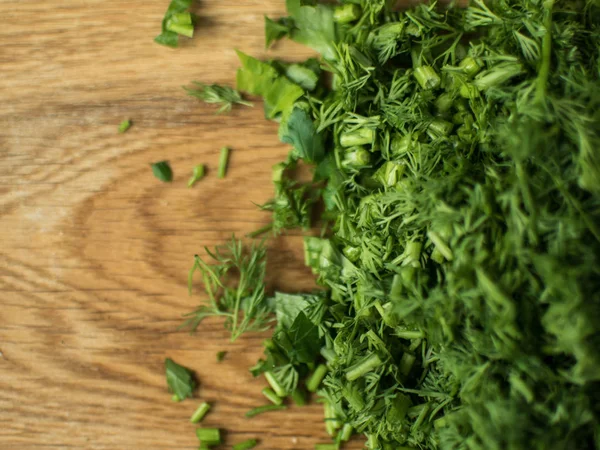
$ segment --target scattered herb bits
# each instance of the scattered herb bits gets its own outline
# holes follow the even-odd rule
[[[245,413],[246,418],[251,418],[264,413],[273,411],[277,411],[285,409],[287,409],[287,406],[283,405],[279,405],[272,404],[268,405],[264,405],[259,407],[257,407]]]
[[[217,111],[218,114],[230,112],[234,104],[249,106],[253,106],[253,103],[243,100],[242,95],[236,90],[230,87],[218,85],[216,84],[208,85],[198,82],[193,83],[197,86],[194,88],[184,88],[190,96],[198,98],[208,104],[216,104],[221,106]]]

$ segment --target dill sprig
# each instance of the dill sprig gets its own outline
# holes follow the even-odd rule
[[[187,91],[188,95],[198,98],[208,104],[217,104],[221,107],[217,110],[217,114],[226,113],[230,112],[234,104],[238,104],[248,106],[253,106],[251,102],[245,101],[237,90],[227,86],[223,86],[216,84],[207,85],[199,82],[192,82],[197,86],[194,88],[183,88]]]

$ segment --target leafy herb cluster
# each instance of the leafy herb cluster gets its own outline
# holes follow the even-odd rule
[[[197,259],[193,270],[200,270],[211,302],[192,315],[189,324],[195,326],[207,315],[223,315],[234,339],[246,330],[263,328],[274,311],[278,325],[253,373],[264,373],[277,396],[294,395],[304,385],[315,388],[325,403],[327,430],[341,442],[353,431],[366,434],[369,449],[523,450],[600,448],[600,126],[600,7],[591,0],[474,0],[464,8],[422,4],[401,12],[384,0],[345,1],[340,5],[305,5],[299,0],[286,0],[289,17],[266,21],[267,46],[285,36],[316,49],[322,55],[321,65],[267,63],[238,52],[242,65],[237,77],[238,90],[264,97],[265,116],[280,121],[280,139],[294,147],[287,161],[273,169],[277,195],[265,208],[273,211],[273,231],[310,224],[311,207],[319,200],[325,205],[322,218],[331,224],[326,238],[305,238],[305,259],[326,291],[312,295],[277,294],[269,299],[264,292],[264,251],[258,246],[247,256],[235,240],[224,253],[213,254],[214,267]],[[300,160],[315,165],[313,183],[301,184],[288,177],[289,170]],[[223,281],[233,267],[239,271],[239,284],[233,288]],[[325,87],[323,74],[331,77],[331,88]]]

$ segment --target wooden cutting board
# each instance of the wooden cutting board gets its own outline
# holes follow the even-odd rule
[[[203,298],[198,294],[188,298],[185,281],[195,252],[264,226],[270,218],[254,206],[271,198],[270,168],[285,156],[288,149],[277,140],[277,125],[265,121],[260,103],[253,108],[236,108],[231,115],[214,116],[215,109],[185,95],[181,87],[193,80],[233,85],[238,64],[233,47],[260,57],[279,56],[301,59],[310,53],[289,42],[268,53],[264,50],[263,15],[278,17],[284,13],[283,0],[201,0],[196,10],[201,19],[195,37],[174,50],[153,43],[169,1],[113,0],[0,0],[0,64],[0,450],[92,449],[194,449],[198,444],[189,417],[202,399],[215,403],[203,425],[226,429],[226,445],[259,436],[263,449],[312,449],[316,442],[328,442],[319,404],[245,420],[243,412],[265,402],[260,393],[264,380],[253,380],[247,370],[261,354],[261,336],[246,336],[231,344],[219,320],[207,321],[195,336],[178,330],[182,314],[192,310]],[[303,290],[313,286],[312,276],[302,263],[302,235],[294,233],[269,243],[270,289]],[[166,356],[196,370],[201,383],[196,399],[174,404],[166,390],[163,362]],[[175,178],[170,185],[153,178],[149,163],[165,159],[171,162]],[[227,179],[216,178],[219,148],[226,145],[233,149]],[[185,186],[194,165],[201,163],[208,165],[207,177],[190,190]],[[116,132],[120,121],[129,118],[135,124],[125,135]],[[226,360],[217,364],[215,353],[227,350]]]

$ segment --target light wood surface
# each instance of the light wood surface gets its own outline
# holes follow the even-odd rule
[[[264,51],[263,15],[276,16],[283,14],[283,0],[202,0],[195,9],[201,18],[195,38],[174,51],[153,43],[168,1],[121,0],[0,0],[0,181],[0,450],[88,449],[196,449],[195,428],[187,419],[202,399],[215,404],[204,425],[225,428],[227,445],[252,437],[262,438],[262,449],[310,449],[318,442],[327,442],[318,404],[245,420],[243,412],[264,402],[260,392],[265,382],[252,379],[247,370],[261,353],[261,336],[246,336],[231,345],[219,320],[208,321],[195,336],[177,330],[182,314],[193,309],[202,297],[186,295],[186,276],[194,253],[224,241],[234,233],[241,236],[268,222],[268,216],[253,205],[271,198],[270,166],[283,158],[288,149],[277,141],[276,124],[265,122],[261,107],[237,109],[229,116],[214,116],[215,109],[186,96],[180,86],[192,80],[233,85],[238,62],[233,47],[260,56],[306,57],[307,51],[290,43],[268,53]],[[312,286],[312,276],[302,263],[300,234],[296,233],[270,242],[270,289],[306,290]],[[163,362],[167,356],[195,370],[201,382],[196,399],[174,404],[166,390]],[[176,178],[171,185],[154,179],[148,163],[169,159]],[[219,148],[226,144],[233,149],[227,179],[216,179]],[[206,163],[208,176],[192,189],[185,187],[193,165]],[[126,134],[117,134],[118,124],[127,117],[135,123]],[[223,363],[216,363],[215,354],[222,349],[229,352]]]

